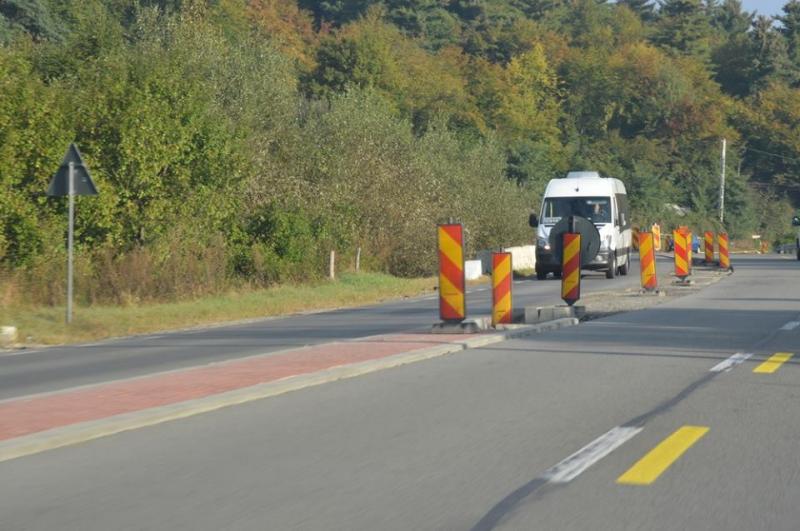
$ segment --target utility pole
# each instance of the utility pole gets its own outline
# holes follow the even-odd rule
[[[724,211],[725,189],[726,165],[726,152],[727,142],[724,137],[722,140],[721,169],[720,186],[720,191],[719,206],[720,210],[719,215],[721,224],[724,223]]]

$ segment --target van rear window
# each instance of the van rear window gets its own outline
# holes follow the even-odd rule
[[[552,197],[545,199],[541,218],[544,225],[553,225],[559,221],[562,217],[573,215],[581,216],[595,223],[611,223],[611,201],[610,197]]]

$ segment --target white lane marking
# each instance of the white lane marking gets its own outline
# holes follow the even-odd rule
[[[611,453],[617,448],[642,431],[642,427],[615,427],[546,471],[543,477],[551,483],[567,483],[573,480],[591,466]]]
[[[800,321],[790,321],[781,327],[780,330],[787,330],[785,331],[793,330],[799,326],[800,326]]]
[[[754,354],[751,353],[736,353],[730,357],[711,368],[709,372],[717,372],[730,371],[734,366],[742,363],[748,359]]]

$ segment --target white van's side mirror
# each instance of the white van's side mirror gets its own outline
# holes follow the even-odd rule
[[[535,213],[531,213],[529,217],[529,225],[533,228],[537,228],[539,223],[538,218]]]

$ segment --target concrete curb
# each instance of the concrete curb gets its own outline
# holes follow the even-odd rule
[[[314,373],[290,377],[277,381],[248,387],[197,399],[114,416],[104,419],[74,424],[0,442],[0,462],[80,443],[132,430],[192,416],[283,394],[302,389],[443,356],[474,348],[479,348],[504,341],[577,325],[580,321],[574,317],[536,325],[509,325],[495,333],[482,335],[451,343],[395,355],[376,360],[335,367]]]

